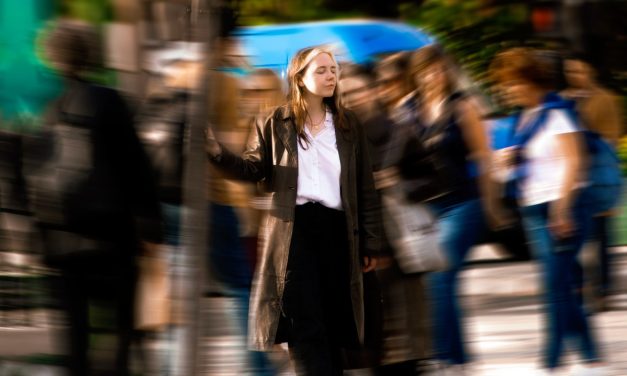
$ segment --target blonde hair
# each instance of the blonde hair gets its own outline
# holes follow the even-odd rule
[[[322,54],[326,54],[330,56],[335,64],[337,65],[336,59],[331,51],[321,46],[309,47],[299,50],[292,59],[288,68],[288,106],[293,114],[297,134],[299,139],[307,143],[309,142],[308,138],[305,132],[305,124],[308,114],[306,103],[303,94],[305,89],[298,84],[302,81],[304,73],[313,59]],[[323,98],[323,103],[330,109],[334,116],[334,122],[336,126],[343,129],[348,127],[345,117],[344,110],[340,100],[337,87],[331,97]]]

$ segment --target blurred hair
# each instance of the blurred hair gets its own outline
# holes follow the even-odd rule
[[[576,52],[570,51],[571,52],[566,52],[562,54],[562,59],[565,60],[574,60],[583,62],[592,67],[594,63],[590,55],[585,53],[580,52]]]
[[[341,75],[341,80],[348,79],[357,79],[365,83],[369,87],[374,87],[374,80],[372,72],[366,67],[362,65],[353,63],[342,64]]]
[[[276,72],[271,69],[267,68],[259,68],[252,70],[249,74],[248,78],[263,77],[267,77],[271,79],[274,86],[270,89],[276,89],[280,90],[282,87],[282,81]]]
[[[360,64],[352,63],[340,63],[341,71],[341,78],[360,76],[358,77],[371,76],[371,71],[365,66]]]
[[[249,80],[253,80],[256,78],[268,78],[271,83],[271,87],[264,88],[269,90],[269,95],[265,98],[265,102],[263,106],[264,111],[274,107],[278,106],[285,101],[283,86],[283,82],[276,72],[271,69],[267,68],[259,68],[252,71],[246,79]]]
[[[382,71],[393,71],[400,79],[401,76],[406,74],[407,69],[409,65],[409,61],[411,56],[411,52],[407,51],[401,51],[387,56],[377,63],[374,69],[378,76]]]
[[[516,47],[498,53],[491,62],[489,70],[492,78],[499,83],[504,83],[511,80],[520,80],[525,81],[541,89],[549,89],[553,86],[554,80],[553,70],[549,61],[541,56],[538,51],[530,48],[522,47]]]
[[[385,57],[380,61],[378,62],[374,68],[377,84],[382,84],[382,76],[384,76],[387,71],[387,77],[384,81],[394,80],[403,88],[401,89],[403,96],[412,91],[412,89],[407,79],[407,71],[411,55],[411,51],[400,51]]]
[[[331,51],[321,46],[304,48],[298,51],[292,59],[288,68],[288,105],[295,118],[294,120],[298,137],[307,143],[309,142],[308,138],[305,132],[305,124],[308,113],[306,104],[303,93],[307,89],[299,85],[303,77],[305,72],[312,60],[321,54],[328,54],[337,65],[335,57]],[[344,110],[341,104],[337,87],[331,97],[323,98],[323,102],[330,108],[335,117],[335,126],[343,128],[349,127],[344,118]]]
[[[43,37],[42,44],[44,57],[62,74],[72,76],[81,76],[102,66],[102,44],[100,36],[94,27],[86,23],[75,21],[63,20],[54,25],[45,32],[48,34]]]
[[[451,59],[443,50],[440,46],[434,45],[430,45],[418,49],[412,52],[409,60],[407,72],[407,80],[410,88],[413,90],[419,89],[416,83],[415,76],[424,74],[427,69],[435,64],[440,64],[443,66],[446,79],[446,84],[444,90],[446,95],[451,95],[457,89],[455,84],[456,80],[453,76],[453,65]]]

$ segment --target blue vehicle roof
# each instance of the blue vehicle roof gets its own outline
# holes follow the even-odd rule
[[[378,55],[405,50],[416,49],[435,42],[434,38],[428,35],[419,29],[399,22],[372,20],[341,20],[292,24],[246,27],[238,29],[234,34],[240,41],[244,50],[248,55],[252,66],[258,68],[271,68],[283,74],[292,56],[299,50],[306,47],[318,45],[328,45],[332,47],[339,61],[348,61],[361,64],[374,61]]]

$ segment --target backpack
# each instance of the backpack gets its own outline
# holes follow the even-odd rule
[[[581,129],[581,133],[586,147],[587,156],[586,183],[582,191],[585,198],[584,202],[590,209],[593,214],[598,214],[610,210],[618,204],[622,187],[622,175],[619,158],[615,149],[596,132]],[[512,128],[513,144],[517,146],[520,151],[543,126],[550,111],[556,109],[564,110],[576,125],[580,124],[579,117],[574,107],[574,102],[566,100],[554,93],[550,93],[544,99],[540,113],[531,125],[522,132],[516,134],[516,126]],[[517,160],[519,167],[515,177],[514,184],[524,178],[524,159],[519,151]],[[517,189],[510,186],[510,191]]]
[[[38,223],[46,227],[82,234],[96,238],[110,237],[111,227],[119,222],[122,214],[127,212],[125,199],[123,193],[123,185],[111,160],[116,151],[111,148],[112,136],[100,119],[97,111],[101,103],[105,103],[111,94],[111,90],[84,85],[73,90],[60,99],[53,108],[53,112],[41,137],[42,145],[47,151],[31,177],[31,205],[33,213]]]

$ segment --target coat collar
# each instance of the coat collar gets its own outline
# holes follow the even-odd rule
[[[297,149],[297,138],[295,129],[294,118],[292,111],[288,105],[284,105],[279,107],[277,113],[278,126],[276,128],[277,135],[282,142],[289,154],[295,157]]]
[[[281,125],[277,127],[277,134],[290,154],[297,155],[297,136],[294,121],[294,114],[290,107],[286,104],[278,108],[277,115],[277,120],[280,120]],[[337,145],[341,163],[344,167],[349,161],[352,150],[351,144],[353,143],[354,134],[352,128],[357,124],[350,124],[350,128],[347,130],[342,130],[337,126],[338,120],[337,115],[334,113],[333,118]],[[351,120],[351,118],[347,116],[347,120]]]

